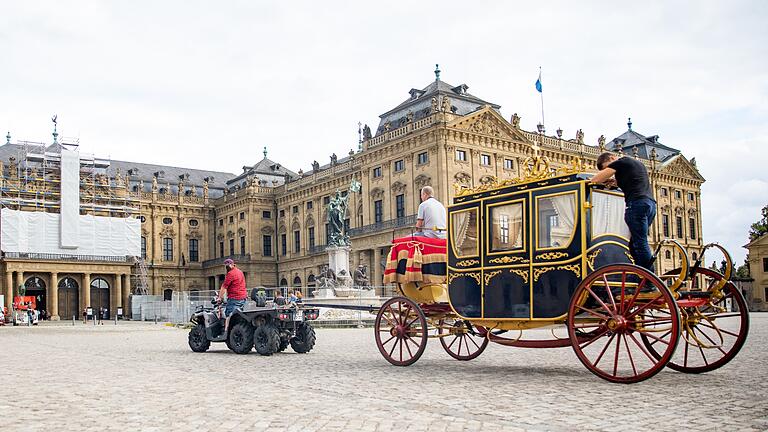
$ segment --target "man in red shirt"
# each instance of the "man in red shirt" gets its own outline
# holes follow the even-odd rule
[[[219,292],[219,298],[223,300],[225,292],[227,299],[225,310],[225,315],[226,319],[225,328],[228,328],[229,317],[237,307],[241,309],[245,305],[247,296],[246,291],[246,284],[244,275],[242,271],[236,267],[236,265],[232,259],[226,259],[224,263],[227,273]]]

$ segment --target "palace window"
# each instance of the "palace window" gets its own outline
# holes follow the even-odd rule
[[[315,245],[315,231],[314,227],[309,227],[308,230],[308,236],[309,248],[313,248]]]
[[[308,210],[312,210],[313,208],[313,202],[311,201],[307,201],[306,204],[306,209]]]
[[[146,259],[147,257],[147,248],[146,237],[142,236],[141,239],[141,255],[142,259]]]
[[[323,205],[326,206],[330,203],[330,196],[327,196],[323,198]]]
[[[347,217],[344,221],[344,232],[347,233],[350,231],[350,219],[348,218]]]
[[[285,234],[281,234],[281,252],[283,256],[286,256],[287,254],[287,235]]]
[[[262,217],[265,219],[271,219],[271,211],[263,211],[262,213]]]
[[[199,226],[199,221],[196,219],[190,219],[188,222],[189,226],[191,227],[195,227]]]
[[[671,259],[671,252],[668,250],[666,250],[665,253],[665,258],[667,259]]]
[[[763,268],[763,272],[768,272],[768,258],[763,258],[762,260]]]
[[[404,170],[404,162],[402,159],[394,162],[394,170],[395,172],[399,172]]]
[[[696,239],[696,221],[694,217],[690,217],[689,220],[689,237],[692,239]]]
[[[330,228],[330,224],[326,223],[325,226],[325,233],[326,243],[330,242],[331,236]]]
[[[198,262],[199,260],[199,244],[197,239],[189,239],[189,261],[192,262]]]
[[[228,218],[228,220],[229,224],[235,223],[234,222],[234,217],[235,216],[231,215]]]
[[[263,255],[266,256],[272,256],[272,236],[270,235],[263,235]]]
[[[162,223],[166,225],[169,225],[173,223],[173,222],[172,218],[166,217],[162,219]]]
[[[295,232],[294,230],[294,252],[299,254],[301,245],[300,238],[300,231],[296,230]]]
[[[375,223],[379,223],[383,221],[383,201],[381,200],[376,200],[374,203],[374,221]]]
[[[233,237],[232,239],[229,239],[229,253],[230,255],[234,255],[235,249],[235,245]]]
[[[284,216],[285,218],[285,210],[283,209],[282,208],[279,212],[279,217],[283,218]]]
[[[695,199],[694,193],[690,192],[686,195],[688,195],[688,200],[690,201],[694,201]]]
[[[417,155],[417,164],[421,165],[427,163],[429,159],[428,158],[428,153],[426,152],[422,152]]]
[[[378,178],[382,176],[382,172],[381,167],[377,167],[373,169],[373,176],[374,178]]]
[[[173,239],[171,238],[163,238],[163,260],[166,261],[172,261],[173,259]]]
[[[225,242],[221,241],[219,243],[219,255],[220,257],[224,257],[224,243]]]
[[[292,213],[294,214],[298,214],[299,212],[299,207],[297,206],[293,206],[292,209]]]
[[[666,188],[661,188],[661,195],[665,197],[668,196],[668,189]]]
[[[404,194],[400,194],[396,196],[396,216],[397,218],[401,218],[405,217],[405,207]]]
[[[144,222],[145,224],[146,219],[145,216],[141,215],[143,216],[139,216],[137,217],[143,225]]]
[[[683,239],[683,218],[680,216],[676,216],[676,230],[677,238]]]
[[[490,155],[485,154],[481,154],[480,157],[480,164],[486,166],[490,166],[491,164],[491,159]]]
[[[239,215],[239,220],[244,220],[245,218],[245,212],[240,212]]]
[[[665,238],[669,238],[670,234],[669,223],[669,216],[665,214],[663,215],[662,216],[662,227],[663,235]]]
[[[675,198],[677,199],[681,199],[682,195],[682,192],[679,190],[675,190]]]
[[[459,161],[465,161],[467,160],[466,151],[464,150],[456,150],[456,160]]]
[[[245,255],[246,253],[246,238],[245,236],[241,236],[240,239],[240,253],[241,255]]]
[[[514,161],[511,159],[504,159],[504,169],[509,170],[515,169],[514,168]]]
[[[224,219],[223,218],[218,220],[218,224],[220,227],[223,226],[224,222]]]

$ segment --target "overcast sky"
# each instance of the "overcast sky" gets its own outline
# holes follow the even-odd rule
[[[658,134],[662,143],[682,150],[688,159],[695,157],[706,182],[703,187],[704,238],[725,244],[741,263],[749,224],[759,219],[759,209],[768,202],[768,133],[765,128],[768,111],[768,1],[615,2],[501,2],[475,1],[346,2],[328,1],[283,2],[229,1],[0,1],[0,131],[10,131],[14,140],[51,141],[51,114],[58,114],[61,135],[80,137],[81,150],[106,157],[236,173],[261,159],[264,145],[271,158],[296,171],[310,169],[313,159],[325,164],[332,152],[341,156],[358,145],[357,121],[377,126],[379,115],[406,99],[411,88],[425,88],[434,78],[434,65],[439,62],[443,80],[453,85],[468,84],[470,93],[500,105],[506,119],[518,112],[524,129],[534,130],[541,113],[534,83],[542,66],[546,123],[550,132],[560,126],[570,138],[581,127],[590,145],[602,134],[610,139],[626,131],[627,117],[632,117],[635,130],[645,135]]]

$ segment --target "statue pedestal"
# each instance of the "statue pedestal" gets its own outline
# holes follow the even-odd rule
[[[350,246],[329,246],[326,250],[328,253],[329,267],[334,273],[336,275],[337,285],[346,286],[352,286],[352,278],[349,269],[349,258]]]

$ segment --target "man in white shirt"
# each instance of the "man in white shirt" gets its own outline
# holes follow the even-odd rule
[[[445,234],[447,213],[446,209],[434,196],[434,189],[430,186],[424,186],[421,190],[421,203],[418,208],[417,216],[416,227],[423,230],[414,235],[425,237],[445,239]]]

